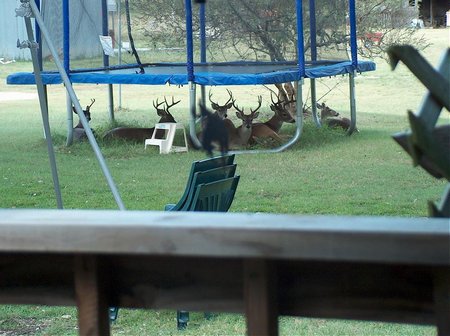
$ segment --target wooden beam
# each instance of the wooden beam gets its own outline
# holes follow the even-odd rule
[[[450,269],[441,268],[441,269],[434,271],[434,295],[435,309],[436,323],[439,336],[446,336],[450,335]]]
[[[79,335],[84,336],[105,336],[110,335],[108,307],[105,294],[106,290],[105,285],[102,280],[101,273],[99,269],[99,261],[97,257],[93,256],[84,256],[78,255],[74,257],[75,285],[76,299],[78,311],[78,317]]]
[[[112,210],[34,210],[0,209],[0,252],[19,252],[75,254],[123,254],[241,258],[289,259],[395,263],[434,265],[450,265],[448,258],[448,219],[438,218],[418,218],[325,216],[192,212],[122,211]]]
[[[278,335],[278,310],[276,284],[275,272],[273,270],[273,265],[268,260],[254,259],[246,259],[244,262],[244,288],[245,310],[247,325],[247,334],[250,336],[259,336],[261,335],[274,336]]]

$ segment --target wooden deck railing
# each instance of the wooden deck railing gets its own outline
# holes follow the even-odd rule
[[[387,321],[436,325],[439,335],[450,335],[450,225],[447,219],[366,217],[303,216],[260,214],[232,214],[133,211],[57,210],[12,210],[2,209],[0,215],[0,304],[77,305],[80,335],[109,335],[108,307],[161,308],[244,313],[247,319],[247,335],[278,335],[278,315]]]

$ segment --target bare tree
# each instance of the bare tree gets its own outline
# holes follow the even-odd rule
[[[417,49],[422,50],[426,48],[429,44],[417,28],[411,24],[412,19],[418,17],[418,9],[412,6],[405,5],[404,1],[394,0],[380,0],[376,2],[366,0],[358,2],[358,36],[360,40],[358,46],[358,53],[363,56],[370,58],[383,58],[388,62],[387,51],[393,44],[407,44],[414,45]]]
[[[295,0],[234,0],[222,1],[208,0],[207,5],[207,28],[209,60],[250,59],[280,61],[297,59],[296,50],[297,42]],[[360,55],[372,58],[385,56],[385,52],[392,44],[412,44],[421,50],[428,45],[416,29],[408,26],[413,13],[402,7],[402,0],[380,0],[376,3],[368,0],[357,1],[358,51]],[[311,59],[310,15],[314,16],[317,28],[314,42],[320,54],[325,54],[328,59],[341,58],[348,48],[349,37],[347,0],[316,0],[316,13],[310,14],[308,1],[303,1],[305,54],[307,59]],[[135,16],[144,34],[151,43],[172,44],[182,45],[185,38],[185,16],[184,1],[146,0],[133,0]],[[194,30],[199,31],[198,15],[194,15]],[[198,11],[198,6],[194,4],[194,10]]]

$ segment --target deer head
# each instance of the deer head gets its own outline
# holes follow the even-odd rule
[[[91,104],[86,106],[86,108],[83,112],[88,122],[89,121],[91,120],[91,116],[90,109],[95,102],[95,99],[91,99]],[[84,128],[80,120],[77,125],[73,128]],[[75,114],[77,114],[77,112],[74,106],[72,106],[72,109]]]
[[[157,114],[162,118],[159,121],[159,123],[171,122],[174,123],[176,122],[174,118],[170,112],[169,111],[170,108],[175,105],[179,103],[181,100],[175,102],[173,96],[172,98],[172,102],[170,105],[167,101],[166,97],[164,97],[164,101],[162,102],[158,102],[158,98],[156,101],[153,101],[153,106],[156,110]],[[160,106],[165,103],[166,107],[164,108],[160,108]]]
[[[224,105],[220,105],[216,102],[212,101],[212,93],[210,89],[209,96],[209,100],[211,103],[211,108],[215,110],[215,114],[216,114],[222,119],[228,118],[227,117],[227,113],[228,111],[233,105],[234,100],[233,99],[232,93],[231,91],[227,89],[228,95],[229,93],[229,98],[225,104]]]
[[[339,113],[329,107],[324,103],[321,104],[317,103],[316,102],[316,107],[321,110],[321,119],[326,119],[326,118],[339,116]]]
[[[253,120],[257,118],[259,116],[259,112],[257,112],[260,108],[262,104],[262,96],[258,96],[258,107],[255,109],[250,109],[251,113],[249,115],[245,115],[244,110],[244,108],[240,109],[235,103],[235,101],[233,101],[233,107],[237,110],[236,115],[238,118],[242,120],[242,127],[244,127],[248,129],[251,129]]]
[[[274,101],[273,97],[273,93],[271,91],[271,100],[272,104],[270,105],[270,109],[274,112],[276,117],[282,122],[294,123],[295,121],[291,114],[287,108],[289,105],[296,102],[295,99],[287,100],[289,101],[280,100],[280,97],[277,97],[277,101]]]

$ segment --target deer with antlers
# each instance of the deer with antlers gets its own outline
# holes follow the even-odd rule
[[[247,146],[251,137],[252,132],[253,120],[259,116],[259,112],[257,112],[260,108],[262,104],[262,96],[258,96],[258,107],[255,109],[250,109],[250,114],[246,115],[244,112],[244,108],[240,108],[235,104],[235,100],[233,98],[233,106],[236,110],[236,116],[242,121],[241,125],[237,127],[228,119],[224,119],[224,125],[227,130],[229,141],[229,147],[236,147]]]
[[[219,145],[220,148],[224,147],[224,144],[219,140],[223,138],[222,134],[216,137],[217,136],[212,135],[211,130],[215,132],[222,133],[219,130],[220,127],[224,128],[224,124],[218,121],[217,119],[222,120],[228,120],[228,122],[232,124],[230,120],[226,119],[228,116],[228,110],[233,107],[234,98],[231,91],[227,89],[229,97],[227,101],[224,105],[220,105],[212,100],[212,93],[210,89],[209,94],[209,100],[211,104],[211,108],[215,111],[212,113],[207,110],[205,106],[201,105],[202,129],[203,130],[197,133],[197,137],[201,143],[206,143],[206,148],[203,144],[204,149],[210,154],[214,145],[214,143]],[[205,135],[205,129],[206,129],[210,132]],[[193,142],[191,141],[191,146],[195,147]],[[228,151],[228,140],[226,146]],[[215,125],[212,128],[211,125]]]
[[[86,132],[82,124],[80,118],[79,121],[77,125],[73,128],[73,140],[76,141],[80,141],[87,138]],[[91,104],[86,106],[86,109],[82,110],[88,122],[91,120],[91,116],[90,109],[95,102],[95,99],[91,99]],[[76,108],[72,106],[72,109],[75,114],[77,114]]]
[[[214,114],[218,115],[221,119],[225,119],[228,115],[227,116],[228,111],[233,105],[233,96],[231,91],[227,89],[228,95],[229,93],[229,98],[225,104],[224,105],[220,105],[216,102],[212,101],[212,93],[210,89],[209,94],[209,100],[211,104],[211,108],[215,111]]]
[[[283,123],[295,123],[295,120],[292,116],[287,107],[296,102],[294,98],[290,100],[280,100],[280,96],[277,97],[277,101],[274,101],[273,97],[273,93],[271,91],[271,103],[270,107],[274,114],[271,119],[263,123],[254,123],[252,129],[251,142],[254,142],[255,138],[270,138],[279,142],[283,141],[278,134],[278,133],[281,128]]]
[[[154,131],[154,127],[148,128],[117,127],[109,131],[105,134],[104,139],[122,139],[130,141],[139,142],[143,142],[147,139],[151,138]],[[153,101],[153,106],[156,110],[158,116],[160,116],[158,123],[176,123],[175,119],[169,111],[169,109],[180,102],[180,100],[175,102],[173,96],[171,105],[167,101],[165,96],[163,102]],[[158,130],[155,136],[158,140],[164,137],[164,130]],[[165,108],[160,108],[160,106],[165,103]]]

